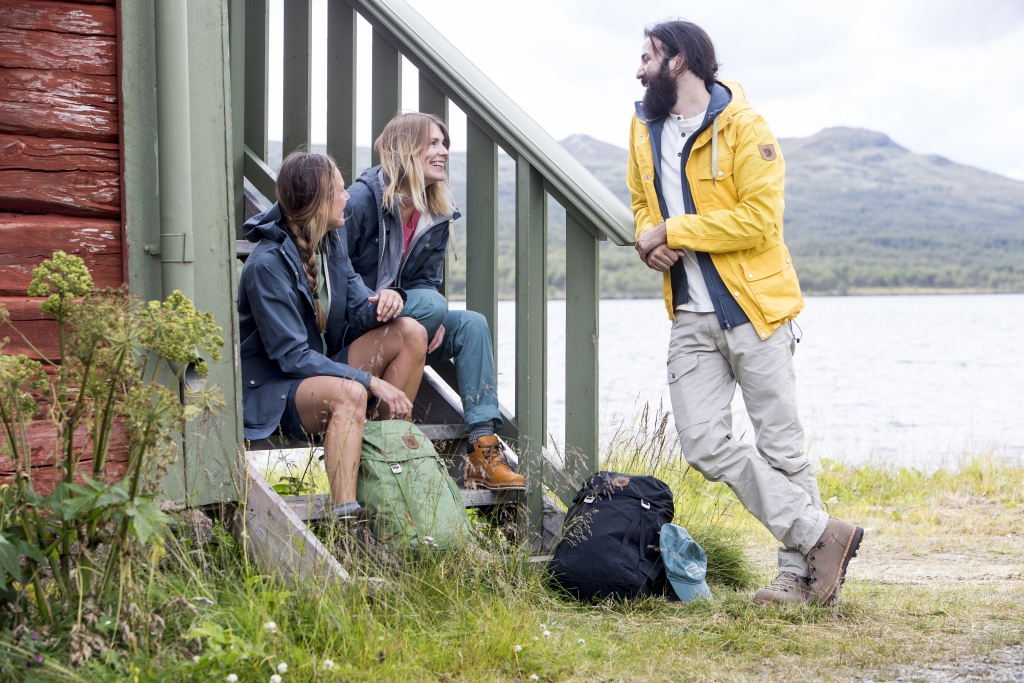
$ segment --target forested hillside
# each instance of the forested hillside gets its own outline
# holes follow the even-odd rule
[[[932,155],[916,154],[899,146],[883,134],[860,129],[830,128],[810,137],[779,140],[787,165],[785,232],[805,293],[845,293],[869,291],[973,290],[1002,292],[1024,291],[1024,183]],[[662,277],[641,264],[632,248],[602,243],[602,298],[660,297]],[[629,198],[625,183],[627,150],[576,134],[561,143],[628,206]],[[502,154],[499,164],[499,278],[503,297],[514,294],[514,163]],[[564,293],[564,212],[552,199],[549,203],[549,291],[553,297]],[[455,223],[459,258],[453,265],[454,293],[464,292],[465,232],[463,221]],[[457,203],[465,201],[465,153],[451,155],[450,176]],[[271,143],[272,166],[279,164],[279,144]],[[361,149],[360,169],[369,164],[369,149]]]

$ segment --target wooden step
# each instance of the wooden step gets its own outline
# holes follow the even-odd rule
[[[290,439],[278,435],[274,435],[265,439],[259,440],[246,440],[246,451],[280,450],[289,449],[302,449],[321,446],[323,444],[312,444],[306,440]],[[465,425],[461,423],[455,424],[415,424],[431,442],[458,441],[465,439]]]
[[[326,518],[332,505],[329,494],[312,494],[314,495],[284,496],[284,500],[288,507],[303,521],[318,520]],[[459,488],[466,508],[483,507],[515,503],[517,499],[517,491],[492,491],[484,489],[471,489]]]

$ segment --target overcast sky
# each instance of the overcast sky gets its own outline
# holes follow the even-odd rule
[[[624,147],[633,103],[643,95],[635,79],[644,25],[664,18],[682,17],[704,26],[716,44],[722,79],[740,81],[752,105],[767,119],[777,137],[807,136],[830,126],[855,126],[883,132],[912,151],[936,154],[1024,181],[1024,0],[861,0],[857,3],[798,0],[733,0],[729,3],[605,0],[407,0],[557,139],[579,132]],[[325,87],[326,0],[314,0],[314,141],[322,142],[326,136]],[[369,145],[369,26],[362,21],[359,34],[360,144]],[[280,110],[281,0],[271,0],[271,112]],[[414,108],[416,100],[416,71],[406,61],[404,106]],[[464,147],[464,123],[456,113],[452,125],[455,148]],[[280,139],[280,115],[271,118],[271,138]]]

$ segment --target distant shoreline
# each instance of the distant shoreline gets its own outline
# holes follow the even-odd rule
[[[1024,292],[1014,291],[1000,291],[977,289],[929,288],[852,288],[844,292],[826,292],[806,291],[802,292],[802,296],[815,298],[836,297],[877,296],[935,295],[1018,295]],[[600,300],[661,300],[660,292],[658,295],[634,297],[624,297],[602,296]],[[465,294],[457,294],[449,297],[450,301],[465,301]],[[560,296],[550,296],[548,301],[565,301],[564,294]],[[499,301],[514,301],[514,297],[504,296],[499,296]]]

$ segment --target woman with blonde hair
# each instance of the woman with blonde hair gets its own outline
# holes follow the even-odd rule
[[[452,224],[460,217],[449,188],[445,170],[450,144],[447,128],[438,116],[410,111],[397,116],[389,122],[374,145],[382,163],[364,172],[350,188],[351,196],[346,208],[346,233],[353,266],[368,288],[378,292],[397,285],[407,291],[407,302],[402,315],[418,320],[426,329],[429,340],[426,363],[431,364],[454,359],[470,444],[465,481],[468,487],[525,490],[525,479],[507,466],[496,430],[503,425],[498,406],[491,334],[484,316],[470,311],[448,311],[446,301],[439,291],[443,280],[445,255],[451,243]]]
[[[349,197],[341,175],[330,156],[295,151],[283,161],[276,184],[277,204],[244,224],[244,236],[256,245],[239,276],[238,299],[245,438],[264,439],[276,432],[292,438],[323,437],[325,463],[336,514],[342,517],[358,515],[361,509],[356,500],[356,481],[368,396],[373,395],[382,418],[411,419],[412,404],[422,376],[427,343],[425,328],[410,317],[398,317],[404,309],[405,292],[397,286],[371,292],[351,267],[346,242],[337,230],[344,225],[344,208]]]

